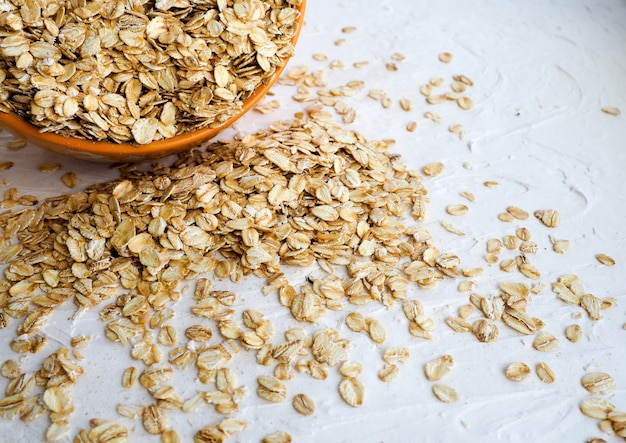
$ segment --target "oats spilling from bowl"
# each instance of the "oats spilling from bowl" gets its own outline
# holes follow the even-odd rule
[[[0,111],[15,113],[46,131],[85,139],[144,144],[207,127],[218,127],[241,110],[243,102],[273,77],[276,71],[295,51],[291,40],[297,32],[300,0],[210,0],[198,2],[166,0],[132,2],[78,2],[42,4],[34,0],[8,0],[3,2],[3,18],[0,24]]]
[[[306,119],[275,123],[271,129],[183,154],[172,167],[157,163],[151,171],[138,171],[134,166],[123,167],[121,180],[93,185],[86,190],[45,200],[41,205],[0,214],[4,242],[0,250],[1,263],[7,265],[0,283],[0,319],[3,327],[14,321],[19,322],[10,350],[19,354],[35,353],[48,347],[46,322],[55,309],[69,301],[79,309],[100,308],[106,338],[128,347],[137,364],[125,370],[120,381],[126,389],[146,389],[154,401],[146,406],[119,405],[118,414],[140,418],[147,433],[166,434],[169,409],[195,410],[202,404],[212,404],[218,414],[234,415],[247,394],[244,386],[239,386],[230,365],[242,349],[254,354],[259,365],[275,369],[258,377],[257,395],[268,402],[282,402],[291,397],[289,382],[298,372],[323,381],[334,367],[341,372],[337,395],[352,407],[360,407],[366,399],[365,386],[359,377],[360,365],[348,365],[350,341],[333,328],[283,330],[284,340],[276,340],[274,324],[261,312],[248,305],[239,318],[234,309],[237,293],[213,290],[208,275],[237,282],[248,274],[267,280],[259,295],[273,295],[297,322],[317,328],[327,312],[375,303],[405,311],[410,334],[423,340],[432,337],[433,323],[417,300],[407,300],[409,285],[432,287],[442,278],[459,276],[459,257],[438,251],[428,232],[413,219],[421,217],[426,193],[420,174],[407,168],[383,141],[368,141],[360,133],[342,128],[322,106],[311,106]],[[185,279],[195,279],[193,323],[179,331],[169,324]],[[169,384],[176,371],[195,370],[199,381],[216,388],[184,400]],[[346,319],[352,330],[365,332],[374,343],[382,344],[388,332],[377,318],[354,314]],[[326,275],[292,286],[280,268],[284,265],[310,266],[317,263]],[[395,362],[408,359],[408,349],[396,357],[384,354],[390,365],[379,374],[382,380],[391,382],[400,374]],[[304,415],[315,412],[315,399],[302,392],[294,401],[294,408]],[[231,434],[229,421],[199,429],[197,442],[213,432]],[[19,415],[26,406],[21,399],[0,412],[1,416]],[[50,440],[63,437],[69,430],[53,420]],[[36,390],[28,397],[32,403],[52,396]],[[453,402],[454,392],[442,388],[439,397]],[[2,370],[13,373],[9,362]],[[246,424],[236,422],[237,433]]]

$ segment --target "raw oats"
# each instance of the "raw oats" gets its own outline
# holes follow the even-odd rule
[[[364,398],[364,387],[360,381],[356,378],[352,377],[344,377],[339,384],[339,392],[342,399],[349,405],[353,407],[359,407],[363,404]]]
[[[409,349],[404,347],[390,347],[384,351],[382,359],[388,364],[405,363],[408,361],[410,354]]]
[[[412,109],[413,111],[413,104],[410,99],[405,98],[401,98],[403,99],[400,99],[400,105],[402,110],[408,112],[410,112]]]
[[[6,146],[8,150],[18,150],[24,148],[26,145],[26,140],[24,139],[15,139],[9,142],[8,142]]]
[[[164,410],[156,405],[151,405],[143,409],[142,418],[142,422],[145,430],[151,434],[160,434],[164,432],[169,425],[169,421],[167,416]]]
[[[466,215],[469,209],[466,205],[462,204],[457,204],[455,205],[450,205],[446,207],[446,212],[451,215],[456,216],[461,216]]]
[[[467,320],[460,317],[449,317],[444,321],[450,328],[457,332],[465,333],[472,331],[472,324]]]
[[[605,113],[607,114],[616,116],[620,115],[621,112],[619,108],[615,107],[604,107],[600,109]]]
[[[608,266],[612,266],[616,263],[615,259],[605,254],[598,254],[597,253],[596,258],[601,264]]]
[[[434,122],[435,123],[440,123],[442,120],[442,116],[437,113],[430,111],[428,111],[424,113],[424,117]]]
[[[446,230],[446,231],[459,236],[464,236],[465,232],[455,227],[450,223],[445,221],[443,221],[439,224],[441,224],[442,228]]]
[[[420,93],[426,97],[429,97],[432,93],[432,85],[430,84],[423,84],[420,89]]]
[[[281,431],[277,431],[277,432],[270,434],[263,438],[262,443],[291,443],[292,441],[292,437],[289,433]]]
[[[9,71],[21,71],[39,81],[23,82],[19,76],[9,75],[3,81],[10,93],[1,101],[3,111],[16,113],[47,131],[88,139],[144,144],[202,128],[219,126],[241,110],[243,102],[261,85],[267,82],[294,51],[291,40],[298,28],[296,5],[272,0],[245,3],[229,0],[206,4],[202,7],[172,8],[173,2],[158,3],[134,10],[114,5],[104,7],[100,4],[71,4],[59,15],[44,10],[45,20],[39,5],[33,6],[31,32],[1,38],[0,47],[5,47],[18,37],[22,49],[36,59],[47,60],[43,70],[38,69],[39,63],[27,63],[13,51],[3,50],[1,56]],[[103,70],[96,60],[110,60],[108,68]],[[119,30],[110,28],[111,18],[121,25]],[[19,9],[23,3],[17,2],[7,7]],[[42,33],[51,37],[40,40]],[[149,64],[149,69],[137,68]],[[45,81],[52,76],[56,81]]]
[[[521,264],[518,264],[518,266],[519,272],[528,278],[533,279],[535,280],[540,278],[541,277],[541,273],[540,272],[535,266],[528,262],[524,260]]]
[[[569,251],[571,245],[569,240],[561,239],[555,239],[554,237],[550,236],[550,240],[552,244],[553,250],[555,252],[560,254],[564,254],[565,252]]]
[[[68,172],[64,174],[63,174],[61,178],[61,180],[65,186],[71,189],[77,186],[78,182],[78,178],[76,174],[73,172]]]
[[[536,367],[536,373],[538,377],[542,382],[550,384],[556,382],[556,376],[553,370],[548,364],[544,362],[539,362]]]
[[[509,223],[514,221],[514,217],[511,214],[507,212],[503,212],[498,215],[498,219],[501,221]]]
[[[471,202],[475,202],[476,200],[476,198],[474,194],[468,191],[463,191],[458,194],[465,198]]]
[[[422,172],[426,175],[432,177],[440,175],[444,170],[445,169],[445,165],[443,163],[439,162],[435,162],[426,165],[422,168]]]
[[[531,372],[530,367],[525,363],[521,362],[517,362],[509,365],[505,370],[505,374],[508,379],[514,381],[522,381],[526,379],[530,376]]]
[[[607,419],[609,414],[615,409],[615,406],[606,400],[599,398],[591,398],[585,400],[580,403],[579,407],[582,413],[588,417],[595,418],[601,420]]]
[[[498,338],[499,332],[496,324],[484,319],[480,319],[475,322],[472,326],[472,331],[476,337],[479,341],[488,343],[494,341]]]
[[[14,166],[14,162],[12,161],[0,161],[0,171],[4,171],[9,169],[13,167]]]
[[[361,332],[365,330],[367,326],[366,324],[365,317],[361,313],[357,312],[353,312],[348,314],[345,321],[346,326],[350,329],[355,332]]]
[[[518,207],[514,206],[510,206],[506,209],[509,214],[510,214],[516,219],[521,220],[525,220],[529,218],[529,213],[526,211]]]
[[[18,379],[18,377],[23,377],[23,374],[21,374],[18,362],[14,360],[6,360],[0,369],[0,372],[2,376],[9,379],[13,381]],[[9,384],[5,390],[9,390]]]
[[[310,397],[305,394],[297,394],[293,399],[292,404],[295,410],[301,414],[307,416],[312,415],[315,411],[315,403]]]
[[[378,378],[385,383],[389,383],[396,380],[399,376],[399,368],[394,364],[387,364],[378,374]]]
[[[463,126],[463,125],[456,123],[455,124],[451,124],[448,128],[449,133],[457,134],[461,140],[464,138],[465,134],[465,130]]]
[[[445,79],[441,77],[434,77],[430,79],[429,82],[431,85],[436,87],[441,86],[445,83]]]
[[[57,170],[61,167],[61,164],[57,161],[50,161],[41,164],[36,168],[41,172],[46,173],[53,172]]]
[[[280,380],[273,376],[266,376],[259,376],[257,380],[258,382],[257,395],[262,398],[271,402],[280,402],[285,400],[287,391],[286,392],[286,387]]]
[[[442,379],[449,374],[454,363],[453,357],[449,355],[445,355],[433,360],[427,362],[424,366],[424,373],[428,381],[438,381]]]
[[[582,328],[578,325],[568,325],[565,331],[565,335],[568,340],[574,343],[578,342],[583,337],[583,333]]]
[[[446,385],[438,384],[434,384],[432,388],[432,392],[437,399],[445,403],[455,403],[458,399],[458,394],[456,390],[452,387]]]
[[[382,325],[378,320],[369,318],[366,321],[366,330],[373,341],[377,343],[383,343],[386,339],[386,335],[387,337],[386,331]]]
[[[442,52],[444,53],[440,53],[438,57],[441,62],[444,63],[449,63],[452,59],[452,54],[448,52]]]
[[[560,216],[557,210],[549,209],[547,210],[538,210],[534,211],[534,216],[539,220],[546,226],[550,228],[555,228],[559,226],[560,222]]]
[[[558,339],[551,334],[545,332],[541,332],[535,339],[533,342],[533,346],[536,350],[544,352],[553,352],[559,348],[559,343]]]
[[[469,110],[473,108],[474,106],[472,99],[468,97],[461,97],[456,100],[457,104],[461,109],[465,110]]]
[[[475,285],[475,282],[471,280],[464,280],[459,284],[458,289],[459,292],[464,293],[469,292],[474,289]]]
[[[537,326],[535,320],[529,316],[525,313],[521,312],[508,308],[502,313],[502,319],[505,324],[520,333],[527,335],[531,335],[537,331]]]
[[[614,379],[609,374],[601,372],[593,372],[584,375],[581,380],[581,385],[588,391],[593,394],[606,395],[610,395],[616,388],[616,384]]]

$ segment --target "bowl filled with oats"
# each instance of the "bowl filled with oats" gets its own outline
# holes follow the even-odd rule
[[[278,79],[294,49],[303,21],[305,0],[108,0],[96,1],[74,0],[63,3],[32,0],[0,0],[0,124],[35,145],[67,155],[94,160],[127,161],[161,157],[190,149],[213,137],[256,105]]]

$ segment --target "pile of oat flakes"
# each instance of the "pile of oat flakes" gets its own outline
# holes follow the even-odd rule
[[[297,66],[281,80],[298,88],[293,99],[307,104],[294,120],[274,123],[267,130],[185,153],[172,165],[157,164],[148,172],[122,165],[120,180],[97,184],[79,192],[48,199],[39,204],[28,196],[11,195],[12,201],[33,206],[0,214],[4,240],[0,260],[6,267],[0,286],[1,322],[18,322],[18,334],[10,344],[14,355],[46,351],[49,355],[36,373],[23,373],[16,358],[5,360],[0,373],[9,380],[0,404],[0,416],[28,421],[44,415],[50,422],[45,438],[51,442],[67,437],[74,405],[72,390],[83,372],[80,350],[89,345],[89,336],[72,337],[71,349],[62,347],[50,353],[45,321],[57,307],[73,303],[78,310],[98,309],[107,338],[127,348],[138,364],[126,369],[120,382],[125,388],[146,389],[153,401],[143,406],[119,404],[117,414],[140,421],[147,432],[160,435],[163,442],[181,441],[168,418],[168,411],[193,412],[212,404],[216,419],[196,432],[195,442],[218,442],[238,434],[249,424],[236,416],[251,390],[267,402],[290,401],[297,412],[306,416],[316,412],[315,400],[307,394],[289,392],[289,379],[305,376],[325,381],[331,371],[339,372],[338,397],[355,408],[367,401],[360,362],[351,354],[351,338],[319,322],[330,311],[345,312],[345,326],[354,333],[363,333],[381,347],[382,370],[377,374],[382,382],[392,382],[410,357],[408,348],[387,345],[387,325],[360,309],[371,302],[404,312],[408,334],[415,340],[431,340],[436,325],[418,299],[410,298],[410,287],[431,288],[444,278],[459,278],[459,290],[468,300],[445,324],[456,332],[473,334],[480,342],[494,342],[503,326],[533,338],[533,347],[540,352],[556,352],[560,342],[529,309],[533,294],[541,293],[540,270],[530,262],[538,247],[526,227],[485,243],[485,262],[513,276],[491,297],[475,293],[473,279],[484,271],[479,267],[462,267],[459,256],[441,251],[423,226],[428,200],[422,177],[442,174],[444,164],[427,164],[421,172],[410,170],[392,150],[392,140],[370,141],[347,127],[357,114],[344,100],[363,91],[365,84],[359,81],[327,89],[324,72]],[[239,280],[250,275],[266,281],[258,296],[274,297],[303,326],[281,331],[248,299],[241,314],[234,307],[241,301],[235,292],[213,289],[212,279]],[[583,308],[591,319],[600,320],[602,310],[613,307],[615,300],[589,294],[575,275],[564,275],[552,284],[553,292],[563,301]],[[433,395],[442,402],[455,403],[460,396],[453,386],[440,383],[454,367],[454,356],[444,354],[424,365],[424,376],[432,385]],[[584,414],[599,420],[602,431],[626,435],[625,415],[601,397],[593,397],[579,405]],[[474,84],[466,75],[452,78],[451,92],[433,94],[433,89],[445,85],[438,77],[420,89],[431,106],[450,101],[467,110],[473,106],[465,91]],[[74,439],[78,442],[128,441],[129,430],[110,418],[94,418]],[[260,369],[256,387],[240,385],[231,366],[241,353],[254,354]],[[185,282],[194,282],[192,321],[183,331],[171,325]],[[206,389],[184,399],[170,383],[176,371],[193,371]],[[580,382],[590,393],[604,397],[616,388],[610,374],[591,371]],[[285,266],[320,267],[323,277],[312,277],[299,287],[287,281]],[[532,213],[546,230],[559,227],[559,213],[552,209],[537,209]],[[517,383],[533,373],[525,362],[511,362],[503,375]],[[531,219],[531,213],[512,205],[497,217],[504,223]],[[543,361],[535,369],[537,378],[551,384],[558,375]],[[281,430],[264,438],[263,442],[291,442],[288,433]],[[390,100],[382,90],[370,90],[367,95],[388,108]],[[554,253],[565,253],[569,246],[567,240],[552,238]],[[573,325],[565,333],[572,343],[581,338],[580,326]],[[463,216],[469,208],[462,204],[447,207],[451,216]],[[281,105],[271,101],[257,109],[267,114]],[[443,227],[454,236],[465,234],[447,222]],[[463,138],[463,126],[455,123],[448,129]],[[399,105],[407,112],[413,108],[410,100],[404,98]],[[614,265],[612,258],[599,253],[599,262]],[[442,116],[430,110],[425,117],[439,122]],[[390,72],[402,58],[398,53],[388,65]],[[500,257],[506,249],[517,254],[514,259]],[[439,60],[447,63],[452,55],[443,53]],[[467,191],[464,196],[471,204],[475,197]]]

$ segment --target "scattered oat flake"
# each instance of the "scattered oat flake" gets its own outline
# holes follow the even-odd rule
[[[612,266],[616,263],[615,259],[608,255],[604,254],[598,254],[597,253],[596,258],[601,264],[608,266]]]
[[[512,222],[514,221],[514,217],[509,213],[507,212],[503,212],[498,215],[498,219],[501,221],[506,222]]]
[[[578,342],[583,337],[583,333],[582,329],[579,325],[573,324],[575,325],[570,325],[566,327],[565,334],[566,338],[570,341],[574,343]]]
[[[280,431],[277,431],[263,438],[262,443],[291,443],[292,441],[292,437],[289,433]]]
[[[9,169],[14,166],[14,162],[10,161],[0,161],[0,171],[3,171]]]
[[[454,364],[454,358],[450,355],[444,355],[428,362],[424,366],[424,374],[429,381],[438,381],[442,379],[449,374]]]
[[[349,405],[353,407],[358,407],[362,405],[364,400],[364,386],[357,378],[353,377],[344,377],[341,381],[339,385],[339,392],[342,399]]]
[[[560,217],[558,211],[551,209],[546,210],[536,210],[533,215],[539,220],[547,227],[551,228],[555,228],[559,226],[560,222]]]
[[[346,26],[341,29],[341,32],[346,33],[352,33],[357,31],[357,27],[355,26]]]
[[[74,188],[78,183],[78,179],[77,175],[73,172],[66,172],[61,178],[61,180],[66,187],[70,188]]]
[[[437,113],[429,111],[428,111],[424,113],[424,117],[436,123],[440,123],[442,119],[442,117]]]
[[[570,241],[565,239],[557,239],[551,236],[550,235],[550,240],[552,244],[553,251],[560,254],[563,254],[569,250],[571,246]]]
[[[458,401],[458,394],[456,390],[452,387],[445,385],[440,384],[436,384],[432,386],[432,391],[435,397],[439,400],[446,403],[453,403]]]
[[[414,121],[412,121],[407,124],[406,129],[409,132],[413,132],[415,131],[417,127],[417,123]]]
[[[313,59],[317,61],[326,61],[328,60],[328,56],[326,54],[320,53],[314,53],[312,56]]]
[[[466,97],[461,97],[456,100],[457,104],[460,108],[464,110],[468,110],[472,109],[474,105],[472,99],[468,97],[464,96]]]
[[[491,188],[499,186],[499,183],[495,181],[486,181],[482,183],[485,187],[489,187]]]
[[[410,99],[405,98],[401,98],[403,99],[400,99],[400,105],[402,110],[408,112],[412,110],[413,109],[413,105]]]
[[[444,63],[449,63],[452,59],[452,54],[448,52],[442,52],[444,53],[440,53],[438,57],[441,62]]]
[[[548,364],[544,362],[539,362],[536,367],[536,373],[538,377],[542,382],[550,384],[556,382],[556,376],[553,370]]]
[[[617,116],[621,114],[621,112],[619,108],[615,107],[604,107],[600,110],[605,113],[610,115]]]
[[[462,204],[456,204],[454,205],[448,205],[446,208],[446,212],[451,215],[456,216],[461,216],[466,215],[469,209],[466,205]]]
[[[521,220],[525,220],[529,218],[529,213],[526,211],[518,207],[514,206],[510,206],[506,209],[509,214],[510,214],[516,219]]]
[[[615,380],[609,374],[601,372],[592,372],[584,375],[581,380],[581,385],[588,391],[593,394],[604,395],[610,395],[615,390],[616,386]]]
[[[386,69],[389,71],[394,72],[398,71],[398,66],[394,63],[387,63],[386,65]]]
[[[425,96],[428,97],[432,94],[432,85],[430,84],[423,84],[420,89],[420,93]]]
[[[458,194],[461,196],[472,202],[476,202],[476,198],[474,194],[468,191],[463,191]]]
[[[542,332],[534,339],[533,346],[536,350],[544,352],[551,352],[557,350],[559,347],[559,343],[558,339],[551,334],[546,332]]]
[[[453,76],[454,81],[458,81],[468,86],[472,86],[474,85],[473,81],[466,76],[462,74],[461,75],[457,75]]]
[[[463,125],[456,123],[458,124],[451,124],[448,129],[449,131],[450,132],[454,134],[458,134],[460,139],[463,139],[465,134]]]
[[[441,174],[445,168],[445,165],[441,162],[434,162],[426,165],[422,168],[422,171],[425,175],[433,177]]]
[[[15,139],[7,143],[7,149],[12,150],[18,150],[24,148],[26,145],[26,140],[24,139]]]
[[[437,87],[442,85],[445,83],[445,79],[441,77],[434,77],[429,80],[429,83],[433,86]]]
[[[40,164],[37,169],[41,172],[47,173],[49,172],[53,172],[57,170],[61,167],[60,163],[56,161],[51,161]]]
[[[531,372],[530,367],[525,363],[521,362],[517,362],[509,365],[505,370],[505,374],[508,379],[514,381],[522,381],[526,379],[530,376]]]
[[[441,224],[442,228],[451,233],[460,236],[464,236],[465,232],[457,228],[456,228],[450,223],[446,221],[442,221]]]

